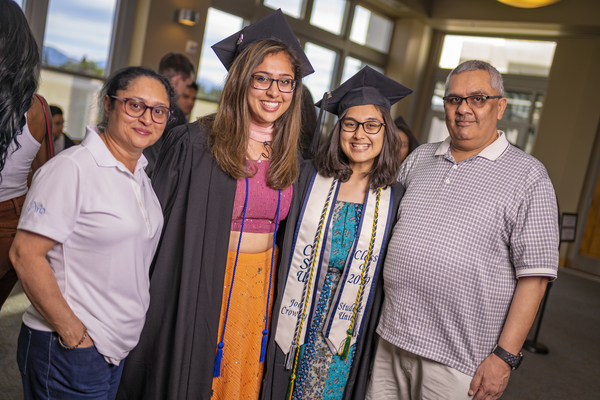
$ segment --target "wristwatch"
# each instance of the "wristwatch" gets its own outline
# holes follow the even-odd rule
[[[521,351],[516,355],[514,355],[505,350],[498,345],[496,345],[492,352],[497,356],[507,363],[512,369],[512,370],[516,370],[520,365],[523,359],[523,355]]]

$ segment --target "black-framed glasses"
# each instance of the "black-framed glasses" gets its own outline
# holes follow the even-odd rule
[[[447,106],[457,107],[461,105],[463,100],[466,101],[467,105],[473,108],[480,108],[484,106],[489,99],[499,99],[504,97],[502,96],[498,96],[476,95],[466,96],[468,97],[452,96],[447,96],[442,98]]]
[[[356,132],[361,124],[364,131],[368,134],[376,134],[380,131],[382,126],[385,126],[385,123],[374,120],[361,123],[351,118],[343,118],[341,121],[341,126],[344,131],[351,132]]]
[[[256,74],[252,76],[252,84],[255,89],[262,90],[267,90],[271,88],[273,82],[276,82],[278,88],[280,92],[285,93],[289,93],[293,92],[296,86],[296,80],[288,78],[275,79],[262,75]]]
[[[172,113],[171,109],[165,106],[148,106],[143,102],[139,100],[131,98],[124,98],[116,96],[110,96],[123,101],[125,111],[130,117],[134,118],[138,118],[142,116],[146,111],[146,109],[150,109],[150,113],[152,121],[158,124],[163,124],[167,122]]]

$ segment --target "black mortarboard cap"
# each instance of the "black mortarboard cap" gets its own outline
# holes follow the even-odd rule
[[[299,42],[285,18],[281,10],[281,8],[258,21],[244,28],[240,31],[217,43],[211,47],[227,70],[229,70],[238,54],[250,44],[260,40],[273,40],[285,43],[293,50],[296,56],[301,60],[303,77],[313,73],[314,70],[303,50]]]
[[[407,123],[402,116],[398,116],[394,121],[395,125],[398,126],[403,125],[408,127],[408,125]]]
[[[371,104],[382,106],[389,110],[393,104],[412,93],[412,90],[380,73],[369,66],[366,66],[357,73],[331,92],[325,92],[323,99],[316,103],[317,107],[321,108],[317,128],[317,132],[314,137],[311,150],[314,154],[318,148],[318,141],[320,136],[318,132],[323,116],[323,110],[340,116],[344,111],[351,107]]]
[[[334,90],[325,96],[323,100],[320,101],[315,105],[337,115],[341,114],[350,107],[370,104],[383,106],[389,110],[392,105],[412,93],[412,90],[378,72],[369,66],[366,66]]]

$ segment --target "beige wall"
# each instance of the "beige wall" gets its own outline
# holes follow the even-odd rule
[[[390,47],[388,63],[385,70],[386,75],[415,91],[405,100],[400,101],[397,105],[392,108],[392,117],[402,115],[409,124],[414,111],[413,109],[416,104],[416,95],[420,89],[420,84],[423,80],[423,76],[431,39],[431,29],[421,21],[414,18],[403,18],[395,21],[395,27]]]
[[[600,75],[598,71],[600,64],[600,38],[562,38],[558,40],[545,101],[533,154],[537,158],[544,163],[553,182],[556,190],[561,212],[579,213],[579,224],[583,224],[584,211],[582,198],[587,180],[592,179],[587,174],[600,122],[600,110],[598,96],[600,92]],[[563,245],[560,257],[569,260],[573,255],[573,250],[567,252],[567,246]]]
[[[141,65],[156,69],[162,56],[170,52],[180,52],[188,56],[197,71],[207,12],[211,4],[211,0],[138,0],[134,31],[129,61],[129,65]],[[199,23],[192,27],[181,25],[174,20],[177,10],[184,8],[193,10],[200,13]],[[189,39],[198,42],[198,49],[196,53],[192,54],[185,52],[186,43]]]

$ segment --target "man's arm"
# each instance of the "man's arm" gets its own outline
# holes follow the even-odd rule
[[[508,315],[498,342],[499,346],[512,354],[518,354],[534,321],[542,298],[543,298],[548,281],[548,277],[523,277],[518,280],[515,292],[510,306]],[[470,386],[469,395],[475,395],[474,400],[493,400],[498,399],[506,388],[511,371],[511,367],[499,357],[492,353],[480,364],[474,376]]]

